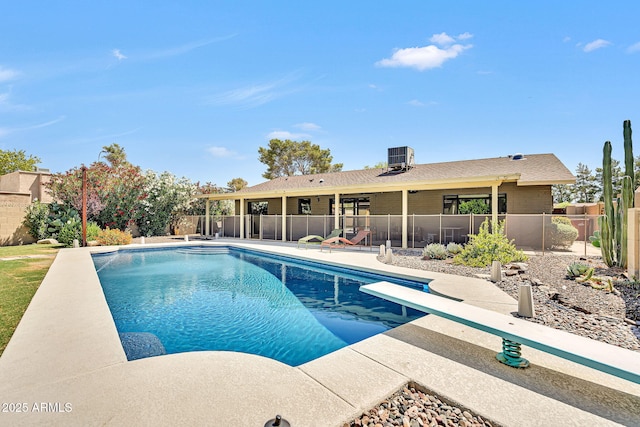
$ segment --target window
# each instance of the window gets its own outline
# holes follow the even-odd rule
[[[302,214],[307,215],[311,214],[311,199],[307,198],[299,198],[298,201],[298,214]]]
[[[340,209],[341,215],[345,216],[360,215],[368,215],[370,211],[370,199],[367,197],[361,197],[357,198],[340,198],[340,205],[341,203]],[[333,215],[335,214],[335,201],[332,197],[330,200],[330,214]]]
[[[260,214],[264,215],[268,214],[268,202],[264,201],[266,202],[249,202],[249,212],[254,215],[260,215]]]
[[[492,203],[490,194],[475,194],[473,195],[447,195],[443,196],[443,214],[486,214],[491,213],[491,209]],[[506,194],[501,192],[498,196],[498,214],[506,214],[507,201]]]

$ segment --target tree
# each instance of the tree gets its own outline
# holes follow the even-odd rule
[[[586,164],[579,163],[576,169],[576,182],[573,186],[573,192],[574,200],[579,203],[589,203],[594,202],[600,188],[596,182],[596,178]]]
[[[262,176],[267,179],[273,179],[282,176],[292,176],[298,174],[304,175],[328,172],[334,172],[341,171],[343,164],[332,164],[333,157],[331,155],[329,149],[321,149],[319,145],[306,141],[299,142],[288,140],[270,139],[269,148],[259,147],[259,161],[268,166],[267,170]]]
[[[228,182],[227,185],[228,189],[232,191],[233,192],[238,191],[246,187],[247,187],[248,183],[247,181],[241,178],[234,178]]]
[[[567,203],[571,201],[573,197],[573,186],[566,184],[556,184],[551,187],[553,202],[555,204]]]
[[[42,161],[39,158],[31,155],[27,156],[24,150],[17,150],[7,151],[0,149],[0,176],[20,170],[27,171],[33,171],[37,165]]]
[[[105,153],[105,158],[113,168],[121,164],[128,163],[126,154],[124,149],[125,148],[116,143],[114,143],[108,146],[103,146],[102,153]]]

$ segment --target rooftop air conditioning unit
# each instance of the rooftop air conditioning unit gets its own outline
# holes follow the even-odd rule
[[[413,148],[406,146],[402,147],[388,148],[388,168],[395,170],[407,170],[414,166],[414,152]]]

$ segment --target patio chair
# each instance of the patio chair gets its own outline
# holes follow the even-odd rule
[[[298,249],[303,242],[306,249],[308,246],[308,244],[319,244],[324,241],[331,238],[338,237],[342,234],[343,229],[335,229],[326,237],[315,235],[310,235],[303,237],[298,240]]]
[[[348,246],[358,246],[361,248],[364,246],[358,244],[365,239],[370,235],[371,231],[369,230],[361,230],[351,239],[347,239],[343,237],[335,237],[329,238],[321,242],[320,246],[322,251],[323,248],[329,248],[330,252],[334,248],[344,248]],[[367,245],[371,248],[371,244]]]

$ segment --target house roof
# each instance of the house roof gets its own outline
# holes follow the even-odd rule
[[[213,199],[230,199],[271,196],[317,195],[349,192],[396,191],[403,189],[419,190],[424,189],[467,188],[489,186],[497,182],[515,182],[520,186],[563,184],[575,183],[575,177],[554,154],[530,154],[517,161],[511,157],[503,157],[415,165],[407,171],[394,172],[386,169],[366,169],[349,171],[280,177],[254,186],[248,187],[234,193],[205,195]]]

